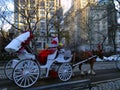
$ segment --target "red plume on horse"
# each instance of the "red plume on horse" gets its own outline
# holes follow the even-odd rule
[[[88,74],[90,74],[95,75],[96,73],[94,71],[94,66],[93,68],[95,61],[96,63],[96,58],[97,56],[102,59],[103,59],[102,49],[101,46],[96,48],[98,49],[96,50],[85,50],[87,49],[83,50],[75,51],[73,54],[73,63],[82,62],[80,61],[86,62],[84,63],[90,64],[90,71],[89,69]],[[80,63],[79,65],[79,69],[82,76],[83,75],[85,74],[84,71],[83,72],[81,68],[83,63]],[[92,56],[96,55],[95,56],[95,57]],[[84,61],[84,60],[85,60],[86,61]]]

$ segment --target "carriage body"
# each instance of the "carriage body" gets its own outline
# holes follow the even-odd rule
[[[94,56],[89,53],[87,54],[90,54],[90,57],[88,57],[85,59],[84,59],[81,61],[74,63],[71,62],[73,58],[74,61],[74,56],[77,56],[75,55],[73,53],[72,55],[70,50],[61,50],[50,48],[52,49],[43,50],[36,56],[32,51],[30,52],[29,53],[25,47],[30,43],[30,41],[33,37],[29,31],[22,34],[16,38],[11,41],[5,48],[6,51],[12,53],[18,53],[18,58],[17,58],[11,60],[6,64],[5,71],[6,76],[11,80],[13,80],[19,87],[26,88],[31,86],[35,84],[36,81],[40,78],[57,77],[61,80],[64,81],[68,81],[71,77],[73,73],[73,67],[74,67],[92,59],[96,58],[96,56]],[[79,54],[78,56],[81,57]],[[81,53],[83,54],[85,53]],[[86,56],[86,54],[84,55]]]
[[[28,45],[28,41],[26,40],[30,40],[30,32],[25,32],[10,42],[5,48],[6,51],[12,53],[18,53],[18,58],[10,60],[6,65],[5,70],[6,75],[9,79],[14,81],[19,87],[26,88],[32,86],[38,79],[39,78],[47,78],[51,76],[54,77],[59,77],[60,80],[65,81],[69,80],[71,78],[72,74],[72,67],[70,63],[72,59],[72,56],[70,51],[66,51],[58,54],[58,50],[44,50],[40,53],[37,56],[32,53],[27,52],[27,51],[24,47],[26,43],[26,41]],[[57,54],[57,58],[56,56]]]

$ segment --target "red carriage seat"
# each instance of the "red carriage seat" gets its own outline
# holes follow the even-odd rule
[[[42,50],[39,54],[38,56],[40,64],[43,65],[45,65],[47,61],[47,58],[49,54],[53,54],[55,51],[55,49],[48,49],[46,50]]]

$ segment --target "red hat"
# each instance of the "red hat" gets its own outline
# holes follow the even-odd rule
[[[51,43],[53,47],[54,46],[58,46],[58,37],[54,37]]]

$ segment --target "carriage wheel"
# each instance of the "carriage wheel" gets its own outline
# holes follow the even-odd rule
[[[4,70],[5,74],[8,79],[13,80],[12,73],[13,73],[13,69],[12,64],[13,60],[10,60],[10,62],[9,60],[5,66]]]
[[[23,60],[19,62],[15,67],[13,73],[13,79],[14,81],[19,87],[26,88],[31,86],[38,80],[39,76],[40,73],[38,64],[33,60]]]
[[[120,55],[117,59],[116,63],[116,67],[120,70]]]
[[[61,65],[58,70],[58,75],[60,79],[60,80],[65,81],[69,80],[71,78],[72,74],[72,68],[70,64],[69,63],[65,63]]]

